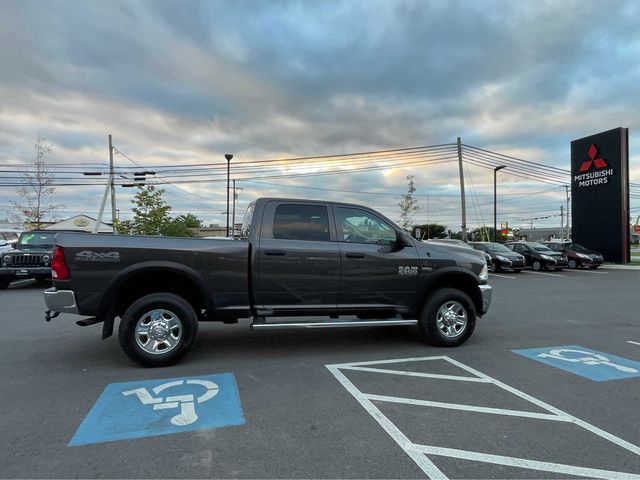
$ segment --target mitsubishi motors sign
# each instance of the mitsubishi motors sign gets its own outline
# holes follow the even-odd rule
[[[605,260],[625,263],[629,261],[629,237],[628,156],[628,128],[618,128],[576,140],[571,142],[572,202],[572,240],[588,248],[602,252]]]

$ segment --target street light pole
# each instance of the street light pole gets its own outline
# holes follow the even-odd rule
[[[225,154],[225,158],[227,161],[227,182],[226,213],[226,237],[229,237],[229,217],[230,211],[229,207],[230,179],[230,162],[233,157],[233,154]]]
[[[493,241],[496,242],[497,240],[497,180],[496,182],[497,176],[497,171],[498,171],[507,167],[505,165],[501,165],[494,168],[494,232]]]

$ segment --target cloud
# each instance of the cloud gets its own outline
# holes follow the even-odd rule
[[[343,153],[454,142],[459,135],[465,143],[568,169],[570,140],[621,125],[631,128],[632,180],[640,181],[637,150],[640,125],[635,109],[640,99],[640,4],[631,0],[613,4],[594,1],[493,1],[489,2],[435,1],[224,2],[220,1],[56,1],[45,4],[32,0],[4,2],[0,26],[0,63],[0,163],[22,163],[32,160],[34,139],[40,134],[56,146],[48,158],[52,163],[85,164],[107,162],[106,137],[111,133],[118,149],[143,166],[217,163],[224,168],[223,153],[233,152],[237,161]],[[419,195],[429,194],[429,212],[455,224],[459,216],[458,169],[456,163],[337,175],[275,180],[278,186],[243,183],[239,209],[252,195],[296,195],[368,203],[397,218],[397,201],[393,195],[367,195],[363,192],[403,193],[407,174],[415,175]],[[208,222],[223,223],[226,195],[222,174],[209,183],[177,184],[165,188],[175,210],[193,210]],[[534,200],[506,194],[544,190],[548,186],[501,173],[505,213],[516,219],[561,203],[564,191],[536,194]],[[469,166],[474,221],[491,214],[492,171]],[[100,189],[94,186],[81,193],[62,187],[58,193],[70,210],[86,209],[88,194],[97,205]],[[130,192],[124,191],[118,200],[126,217]],[[116,156],[117,167],[134,167],[125,156]],[[14,189],[0,186],[0,197],[10,199]],[[269,176],[285,171],[274,167]],[[305,190],[292,185],[328,190]]]

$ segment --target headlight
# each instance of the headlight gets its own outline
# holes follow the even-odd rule
[[[6,263],[9,263],[11,259],[11,256],[10,255],[6,255],[3,257],[3,261]]]
[[[50,260],[50,256],[48,255],[43,255],[42,260],[44,263],[48,263]]]
[[[488,270],[486,265],[483,265],[482,269],[479,275],[480,280],[482,281],[486,281],[488,278]]]
[[[590,260],[592,258],[588,255],[579,253],[576,253],[576,257],[577,256],[580,258],[586,259]]]
[[[540,255],[542,259],[547,260],[554,260],[552,256],[547,255],[542,254]]]
[[[510,261],[509,259],[505,257],[500,255],[496,255],[496,258],[501,261],[505,262],[509,262]]]

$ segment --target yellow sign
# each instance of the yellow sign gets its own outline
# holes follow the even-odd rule
[[[80,227],[85,227],[89,224],[89,220],[88,220],[85,218],[76,218],[73,223],[77,226]]]

